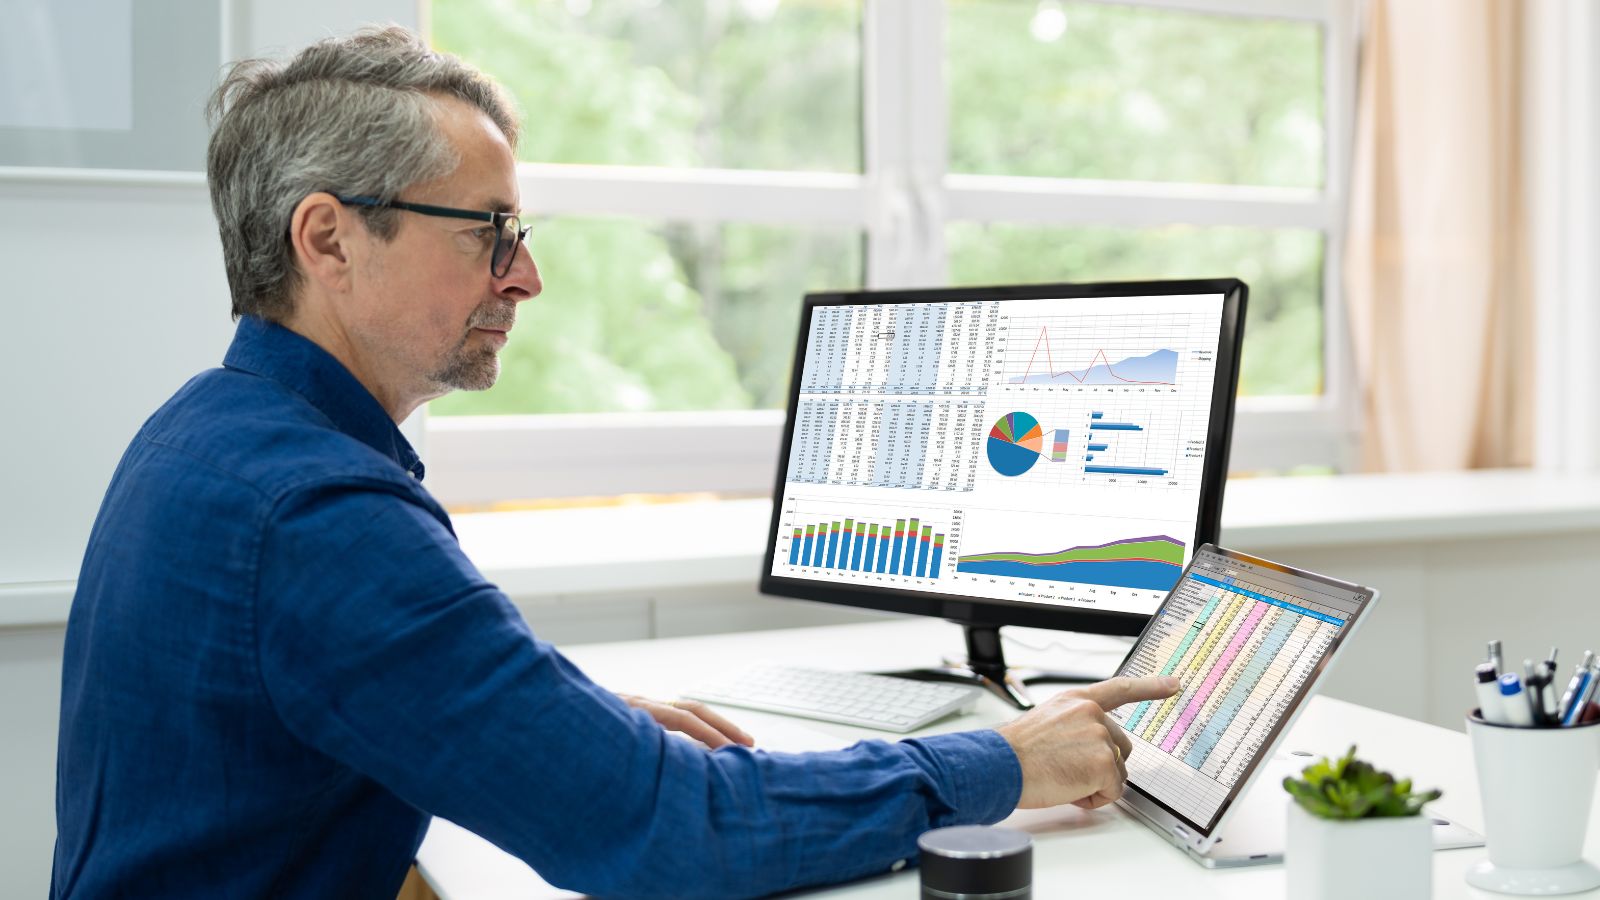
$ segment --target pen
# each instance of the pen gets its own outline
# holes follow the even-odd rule
[[[1538,694],[1543,715],[1539,723],[1546,726],[1558,726],[1560,722],[1560,689],[1556,684],[1558,673],[1548,660],[1540,665],[1540,690]]]
[[[1564,725],[1575,725],[1582,722],[1586,711],[1600,686],[1600,662],[1589,668],[1587,682],[1582,692],[1576,699],[1568,716],[1564,721]]]
[[[1494,667],[1497,679],[1504,673],[1504,669],[1501,640],[1490,640],[1487,645],[1488,653],[1487,659]]]
[[[1531,707],[1526,698],[1521,679],[1515,672],[1507,672],[1500,677],[1499,682],[1503,711],[1506,724],[1519,727],[1531,727],[1534,723],[1531,711]]]
[[[1479,704],[1480,715],[1485,722],[1499,725],[1508,724],[1505,718],[1495,666],[1492,662],[1485,662],[1478,665],[1475,670],[1476,688]]]
[[[1531,659],[1524,659],[1524,672],[1522,680],[1524,694],[1533,725],[1537,727],[1547,724],[1544,694],[1547,676],[1542,662],[1537,664]]]
[[[1532,660],[1522,660],[1522,692],[1528,694],[1528,710],[1533,716],[1534,727],[1542,727],[1555,724],[1555,701],[1550,698],[1550,681],[1554,681],[1550,672],[1549,663],[1536,663]]]
[[[1593,651],[1585,651],[1583,658],[1576,667],[1562,698],[1559,713],[1559,721],[1563,726],[1573,724],[1581,712],[1580,700],[1586,689],[1591,676],[1590,670],[1595,658]]]

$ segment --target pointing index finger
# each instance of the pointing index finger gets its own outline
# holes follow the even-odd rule
[[[1155,676],[1137,677],[1119,676],[1101,682],[1074,689],[1074,694],[1097,703],[1107,712],[1128,703],[1149,700],[1163,699],[1177,693],[1180,684],[1177,678],[1169,676]]]

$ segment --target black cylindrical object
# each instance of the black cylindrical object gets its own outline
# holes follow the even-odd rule
[[[1030,834],[1013,829],[983,826],[958,826],[930,830],[919,837],[922,900],[1031,900],[1032,843]]]

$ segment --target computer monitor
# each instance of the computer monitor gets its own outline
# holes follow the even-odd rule
[[[1009,625],[1135,636],[1175,584],[1196,547],[1218,540],[1247,288],[1236,279],[817,293],[805,296],[761,587],[765,594],[948,619],[965,627],[969,656],[965,671],[927,671],[977,681],[1024,708],[1027,698],[1005,666],[998,628]]]

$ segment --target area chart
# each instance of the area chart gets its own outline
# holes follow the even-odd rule
[[[1084,369],[1055,371],[1053,359],[1036,360],[1031,359],[1022,374],[1008,379],[1009,384],[1128,385],[1172,386],[1176,384],[1178,353],[1169,349],[1159,349],[1147,354],[1124,356],[1113,363],[1104,349],[1097,349],[1089,365]],[[1041,331],[1040,342],[1047,342],[1047,336]]]
[[[1077,546],[1046,553],[1003,551],[958,556],[956,572],[965,573],[1159,591],[1170,591],[1181,575],[1185,544],[1165,534],[1124,539],[1094,546]]]

